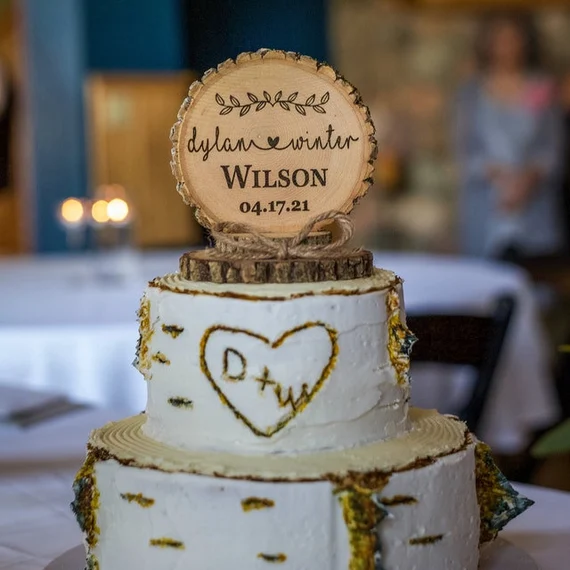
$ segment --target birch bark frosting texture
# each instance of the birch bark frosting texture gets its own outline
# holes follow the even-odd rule
[[[148,346],[149,355],[164,354],[169,364],[153,359],[149,371],[146,434],[163,443],[189,449],[207,448],[252,453],[282,452],[291,453],[350,447],[405,433],[407,427],[408,385],[401,383],[388,354],[388,312],[386,297],[393,288],[400,289],[399,280],[390,272],[378,270],[372,278],[335,283],[283,285],[266,285],[254,287],[192,283],[173,277],[156,281],[146,291],[143,304],[150,307],[148,320],[153,327]],[[192,401],[192,408],[174,407],[168,400],[174,397]],[[174,326],[184,329],[176,338],[162,330]]]

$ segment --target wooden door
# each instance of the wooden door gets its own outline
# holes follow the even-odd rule
[[[193,217],[193,211],[183,203],[176,190],[175,180],[170,171],[170,148],[169,133],[193,77],[190,73],[170,74],[119,74],[93,75],[87,80],[88,140],[90,176],[92,193],[101,184],[119,184],[124,187],[135,214],[134,237],[136,245],[143,247],[163,247],[188,245],[200,243],[202,239],[202,230]]]
[[[29,248],[31,236],[25,234],[30,222],[25,217],[28,211],[25,198],[29,189],[29,181],[25,175],[27,170],[25,162],[29,151],[29,140],[23,134],[25,125],[22,101],[26,86],[25,81],[21,17],[17,5],[11,1],[0,2],[0,122],[2,126],[0,130],[0,137],[8,137],[1,142],[0,177],[0,255],[19,253]],[[9,116],[9,121],[4,120]]]

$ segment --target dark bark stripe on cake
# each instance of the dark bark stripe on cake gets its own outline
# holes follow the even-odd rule
[[[151,357],[153,361],[166,365],[170,365],[171,363],[169,359],[160,351],[156,353]]]
[[[262,559],[267,562],[276,563],[283,563],[287,560],[287,556],[283,553],[273,554],[259,553],[258,558]]]
[[[277,259],[237,259],[207,250],[184,253],[180,259],[180,274],[186,279],[196,282],[265,284],[270,283],[300,283],[349,280],[370,277],[373,272],[373,257],[371,252],[363,250],[348,253],[340,257],[330,256],[281,260]]]
[[[386,300],[386,306],[389,317],[388,322],[388,343],[387,347],[390,360],[397,374],[398,383],[402,385],[409,383],[409,379],[410,357],[413,345],[417,340],[413,333],[401,320],[400,297],[397,288],[392,288],[388,293]]]
[[[442,540],[444,536],[442,533],[437,535],[431,535],[419,537],[409,539],[409,544],[413,546],[422,545],[426,545],[433,544]]]
[[[149,345],[154,333],[154,329],[150,317],[150,302],[147,297],[143,297],[139,310],[137,314],[139,322],[139,339],[137,343],[136,354],[134,362],[135,368],[149,381],[152,377],[150,370],[152,363],[150,355],[150,349]]]
[[[183,542],[171,538],[162,537],[149,540],[149,545],[154,547],[165,548],[172,548],[181,550],[185,550],[185,546]]]
[[[134,502],[144,508],[148,508],[155,504],[155,500],[154,499],[143,496],[141,492],[136,494],[132,493],[121,493],[120,495],[122,499],[130,503]]]
[[[166,334],[170,334],[173,338],[177,338],[183,331],[184,333],[184,327],[182,327],[175,325],[170,325],[162,324],[162,331]]]
[[[89,550],[93,548],[97,543],[100,530],[97,523],[97,513],[100,501],[100,494],[96,484],[95,471],[95,464],[98,458],[91,454],[88,454],[86,459],[76,476],[73,485],[74,499],[70,506],[76,518],[78,524],[81,530],[84,534],[86,543]]]
[[[411,496],[400,495],[396,495],[396,496],[388,498],[382,498],[381,503],[385,506],[392,506],[411,505],[419,503],[416,498]]]
[[[348,531],[350,552],[349,570],[384,570],[382,563],[382,547],[378,530],[381,522],[388,514],[387,509],[380,502],[380,492],[388,481],[388,476],[377,481],[378,487],[373,491],[356,487],[349,489],[344,489],[339,492],[339,500],[343,513],[343,517]]]
[[[255,497],[249,497],[242,500],[241,505],[244,512],[248,512],[254,510],[260,510],[274,507],[275,503],[272,499]]]
[[[193,401],[183,397],[172,397],[167,400],[169,404],[175,407],[188,409],[192,409],[193,407]]]

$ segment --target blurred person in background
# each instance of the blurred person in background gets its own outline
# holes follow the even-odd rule
[[[461,178],[460,224],[464,252],[471,255],[486,256],[517,262],[526,258],[558,254],[563,249],[564,237],[560,213],[560,176],[562,153],[562,117],[557,107],[554,85],[541,68],[537,32],[529,16],[520,13],[488,17],[482,23],[476,45],[478,73],[461,88],[458,99],[457,138]]]

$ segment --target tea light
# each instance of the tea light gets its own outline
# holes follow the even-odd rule
[[[59,218],[60,222],[66,229],[79,228],[84,224],[85,209],[82,201],[76,198],[68,198],[61,203],[59,210]]]
[[[106,213],[109,220],[116,225],[123,225],[128,223],[129,214],[130,212],[129,207],[126,201],[120,198],[114,198],[107,203]]]
[[[108,208],[108,201],[100,199],[93,202],[91,206],[91,217],[93,221],[97,224],[105,224],[109,221]]]
[[[70,197],[61,202],[57,210],[57,218],[59,223],[65,232],[66,243],[68,250],[76,252],[80,250],[84,245],[87,216],[84,199]]]

